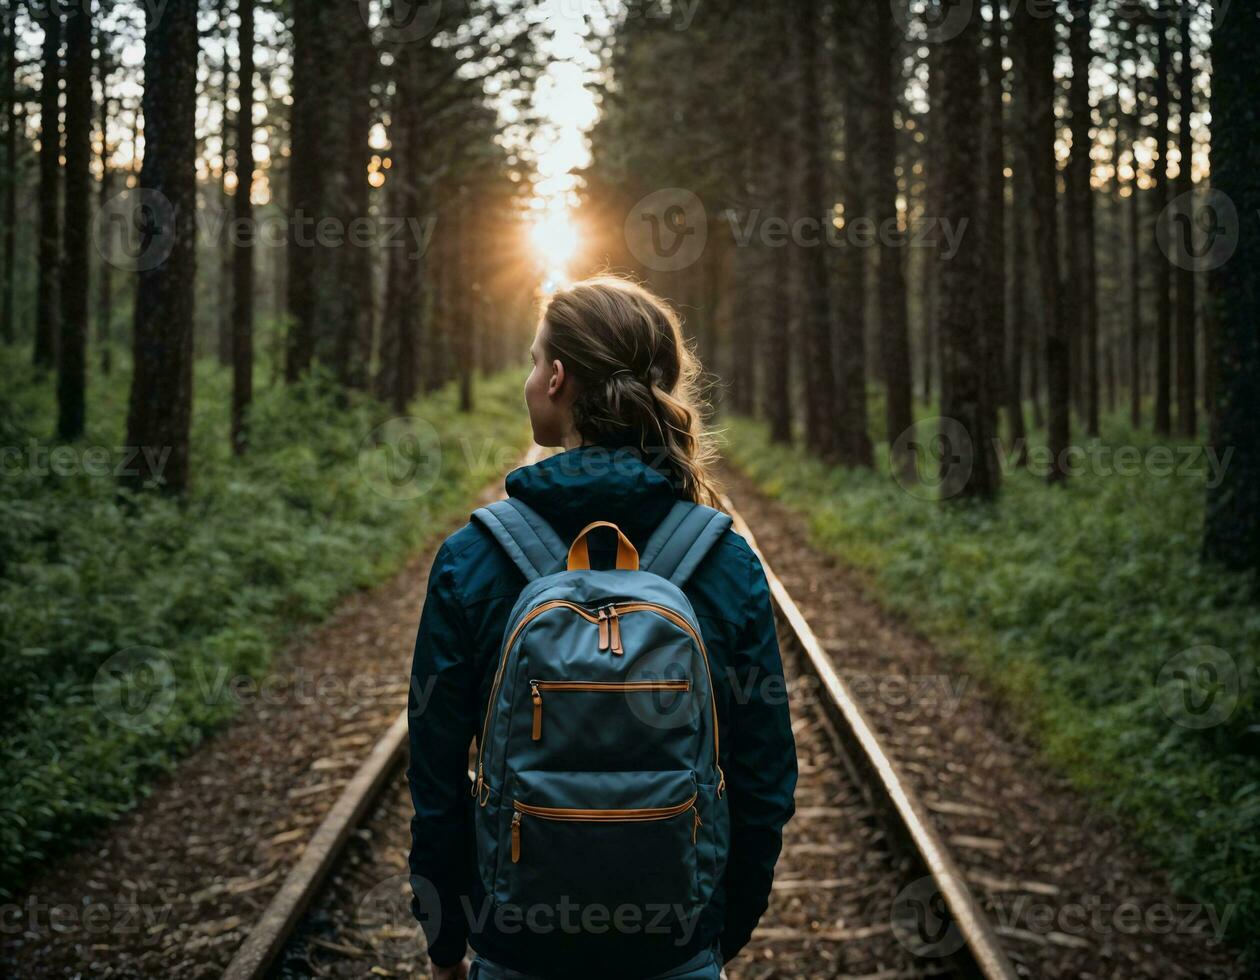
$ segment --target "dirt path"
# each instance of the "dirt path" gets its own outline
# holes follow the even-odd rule
[[[5,909],[0,936],[0,975],[23,977],[178,977],[184,980],[218,977],[257,916],[266,905],[365,754],[405,706],[411,654],[432,560],[442,539],[462,525],[473,508],[502,494],[502,478],[485,488],[475,503],[436,535],[435,543],[382,587],[347,598],[330,620],[277,655],[271,681],[241,689],[242,711],[231,724],[202,743],[172,774],[156,782],[145,802],[75,853],[62,859]]]
[[[976,893],[982,895],[1013,958],[1030,976],[1076,978],[1242,977],[1242,967],[1212,938],[1230,908],[1210,908],[1174,897],[1168,883],[1129,842],[1123,830],[1090,810],[1089,803],[1041,764],[1004,713],[961,667],[874,603],[863,590],[860,577],[811,546],[807,523],[801,516],[759,494],[749,480],[729,467],[722,474],[731,497],[753,531],[764,553],[790,591],[903,769],[913,778]]]

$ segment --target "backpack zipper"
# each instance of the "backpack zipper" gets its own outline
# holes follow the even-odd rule
[[[566,600],[551,600],[537,606],[519,621],[503,645],[479,741],[477,777],[471,792],[481,806],[486,806],[489,789],[484,772],[484,758],[485,740],[509,653],[514,642],[526,625],[539,615],[554,608],[568,608],[593,624],[600,624],[600,618],[579,604]],[[658,604],[643,602],[624,602],[601,607],[617,612],[651,611],[666,618],[692,636],[701,652],[709,685],[715,759],[719,780],[716,792],[717,798],[722,798],[725,787],[724,774],[720,765],[720,744],[715,696],[707,650],[698,632],[679,614]],[[618,627],[617,644],[620,645],[620,633]]]
[[[541,740],[542,710],[543,701],[541,692],[546,690],[561,691],[596,692],[627,692],[690,691],[690,681],[685,679],[620,682],[607,682],[560,680],[530,680],[530,687],[533,706],[532,740]]]
[[[695,810],[692,831],[692,842],[696,841],[696,833],[701,824],[697,807],[698,794],[694,794],[681,804],[666,807],[627,809],[583,809],[534,806],[513,800],[514,813],[511,828],[511,853],[513,864],[520,860],[522,815],[527,814],[540,819],[569,822],[643,822],[665,820],[679,815],[689,810]]]

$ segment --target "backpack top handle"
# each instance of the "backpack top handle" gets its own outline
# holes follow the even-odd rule
[[[639,555],[632,543],[614,523],[606,521],[594,521],[585,526],[578,534],[569,549],[567,563],[567,570],[590,570],[590,565],[587,535],[593,530],[600,527],[609,527],[617,533],[618,539],[616,566],[617,570],[639,570]]]

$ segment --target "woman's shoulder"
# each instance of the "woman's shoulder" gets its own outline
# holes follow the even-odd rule
[[[478,521],[471,520],[444,539],[435,556],[431,574],[447,581],[455,593],[465,602],[470,604],[482,599],[519,590],[522,584],[519,571],[487,529]]]
[[[761,562],[745,537],[732,527],[727,529],[714,544],[688,580],[686,591],[701,594],[719,613],[713,614],[733,622],[743,622],[761,574]]]

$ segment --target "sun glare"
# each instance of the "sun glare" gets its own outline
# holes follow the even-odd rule
[[[567,209],[558,209],[543,211],[533,218],[529,233],[531,244],[540,262],[546,268],[549,280],[563,282],[567,277],[567,267],[579,247],[579,233]]]

